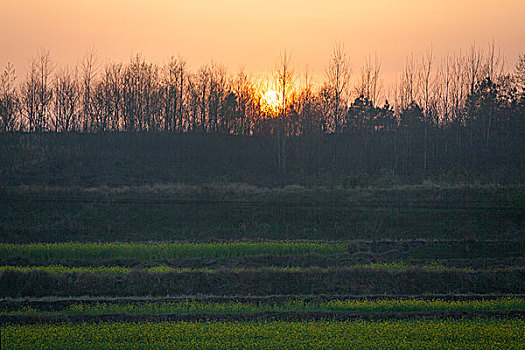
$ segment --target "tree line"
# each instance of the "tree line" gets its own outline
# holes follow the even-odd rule
[[[98,65],[95,53],[87,54],[77,67],[56,66],[48,51],[41,51],[31,62],[25,79],[18,82],[13,65],[8,64],[0,77],[0,132],[52,133],[149,132],[219,134],[266,137],[272,140],[269,144],[275,157],[280,178],[286,182],[289,157],[301,158],[304,168],[315,167],[320,158],[328,159],[334,174],[345,172],[371,173],[386,169],[397,175],[408,176],[416,173],[424,176],[456,167],[482,171],[487,164],[506,160],[503,166],[512,168],[512,177],[520,179],[523,156],[523,127],[525,119],[525,54],[521,55],[511,72],[504,69],[504,58],[492,42],[485,49],[471,45],[465,52],[453,53],[438,60],[430,48],[420,59],[409,54],[401,75],[388,91],[383,85],[380,60],[369,57],[361,68],[354,72],[349,58],[342,45],[335,46],[328,62],[324,80],[315,85],[308,70],[296,73],[288,53],[282,54],[270,82],[262,82],[241,71],[232,75],[220,64],[210,63],[192,72],[184,59],[172,57],[164,66],[148,63],[142,56],[135,56],[129,62]],[[275,101],[268,101],[268,89],[276,92]],[[329,147],[322,143],[328,138]]]

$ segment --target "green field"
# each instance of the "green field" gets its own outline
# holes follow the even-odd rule
[[[65,307],[52,310],[48,306],[44,309],[40,309],[27,303],[21,303],[0,311],[3,315],[36,315],[40,314],[81,315],[116,314],[149,315],[205,313],[233,314],[279,312],[332,312],[370,314],[393,313],[404,313],[461,312],[525,312],[525,298],[508,298],[485,300],[402,299],[356,300],[337,299],[326,301],[312,301],[297,299],[290,299],[280,302],[262,302],[232,301],[219,302],[188,300],[152,302],[153,301],[120,303],[110,302],[74,302]],[[60,303],[54,307],[60,307]]]
[[[346,253],[346,246],[342,243],[323,243],[280,241],[262,241],[260,242],[174,243],[90,243],[86,244],[76,243],[34,244],[0,244],[0,259],[12,256],[39,260],[54,259],[82,259],[86,260],[115,259],[126,259],[151,260],[176,259],[202,257],[238,257],[258,255],[285,255],[318,254],[326,255]]]
[[[36,348],[87,349],[95,347],[102,347],[108,349],[148,349],[152,348],[177,349],[307,349],[462,349],[522,349],[525,342],[525,322],[521,319],[503,320],[497,319],[449,320],[426,319],[420,320],[375,321],[319,321],[285,322],[281,321],[247,322],[173,322],[50,324],[28,325],[22,326],[14,324],[6,325],[2,328],[3,349]]]
[[[372,271],[413,271],[417,270],[426,271],[459,271],[468,272],[474,270],[471,268],[448,267],[437,263],[432,263],[419,266],[402,263],[371,263],[369,264],[355,265],[340,267],[291,267],[269,266],[254,268],[245,268],[241,267],[233,268],[226,268],[222,267],[218,268],[205,267],[197,268],[179,268],[167,266],[155,266],[141,269],[116,266],[84,266],[76,267],[60,265],[34,266],[0,266],[0,274],[6,271],[12,271],[27,272],[42,271],[58,275],[76,273],[107,274],[128,274],[132,272],[167,273],[179,273],[194,272],[213,273],[236,272],[253,272],[253,273],[270,271],[271,272],[326,272],[361,270],[366,269]],[[522,267],[515,267],[502,269],[498,268],[490,269],[494,272],[517,271],[521,271]]]
[[[156,186],[131,188],[9,188],[0,200],[0,316],[2,349],[136,348],[371,349],[519,349],[525,348],[525,248],[522,191],[520,186],[449,187],[443,188],[419,186],[379,189],[306,189],[298,187],[278,189],[230,186]]]

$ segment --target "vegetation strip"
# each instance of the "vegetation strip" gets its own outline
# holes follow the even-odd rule
[[[27,273],[40,271],[56,275],[79,273],[102,274],[110,274],[114,275],[125,274],[129,274],[133,272],[148,273],[218,273],[231,272],[235,273],[242,272],[320,272],[330,272],[360,270],[364,269],[368,270],[401,271],[419,270],[424,271],[459,271],[468,272],[477,271],[469,267],[461,267],[447,266],[437,263],[433,263],[421,265],[412,265],[404,263],[388,262],[380,263],[358,264],[335,267],[308,266],[308,267],[293,266],[289,267],[275,266],[237,267],[220,267],[216,268],[208,267],[190,267],[186,268],[166,266],[154,266],[147,268],[133,268],[118,266],[83,266],[73,267],[61,265],[37,266],[0,266],[0,275],[6,271],[15,271]],[[509,266],[511,267],[484,269],[493,272],[500,271],[525,271],[525,268],[521,266]]]
[[[405,270],[411,268],[419,268],[427,270],[462,270],[466,271],[487,270],[494,271],[503,270],[520,269],[525,266],[525,258],[487,259],[478,258],[470,259],[413,259],[400,252],[393,252],[382,254],[357,253],[352,255],[334,255],[330,256],[314,255],[293,255],[281,256],[265,255],[248,257],[169,259],[158,261],[146,261],[127,259],[93,260],[55,260],[39,261],[14,257],[10,258],[0,259],[0,272],[9,269],[28,271],[36,269],[57,273],[88,272],[94,273],[103,272],[105,268],[121,268],[122,273],[138,270],[153,272],[169,272],[194,271],[211,272],[219,270],[272,269],[306,269],[319,268],[323,269],[374,268],[383,268],[389,270]],[[119,269],[113,269],[106,272],[117,272]],[[404,255],[406,259],[400,261],[399,257]]]
[[[304,311],[291,311],[275,312],[241,313],[237,314],[219,313],[160,314],[106,314],[62,315],[58,314],[48,315],[44,314],[36,315],[0,315],[0,324],[22,324],[55,323],[111,322],[143,322],[180,321],[238,321],[275,320],[283,321],[324,320],[340,321],[361,319],[368,320],[382,320],[421,319],[466,319],[489,318],[513,318],[524,319],[525,311],[510,311],[506,312],[494,311],[454,312],[443,311],[439,312],[381,313],[359,313],[318,311],[314,312]]]
[[[199,257],[235,257],[255,255],[263,255],[318,254],[340,254],[346,252],[346,245],[342,243],[319,243],[284,241],[255,241],[251,242],[228,242],[206,243],[63,243],[47,244],[43,243],[31,244],[0,244],[0,258],[15,256],[38,259],[93,259],[128,258],[148,260],[169,259]]]
[[[3,303],[0,310],[1,315],[50,315],[59,313],[60,316],[71,315],[125,314],[142,315],[199,314],[234,314],[280,312],[325,312],[369,314],[386,313],[410,313],[441,312],[445,313],[510,312],[525,312],[525,299],[506,297],[506,298],[487,300],[452,300],[434,299],[430,300],[412,299],[355,300],[357,299],[340,300],[312,301],[296,299],[290,299],[279,302],[251,302],[236,300],[219,302],[191,300],[168,301],[150,302],[152,301],[123,303],[107,302],[78,302],[67,305],[59,304],[39,304],[45,308],[27,303],[10,304]]]
[[[23,202],[34,202],[53,203],[57,201],[68,203],[68,202],[95,203],[111,203],[130,204],[141,203],[185,205],[222,206],[226,205],[231,206],[245,206],[256,207],[260,206],[279,207],[311,207],[318,208],[322,207],[348,209],[375,209],[390,210],[391,208],[412,210],[413,209],[422,209],[452,211],[454,210],[471,211],[519,211],[520,207],[514,207],[510,205],[501,205],[495,206],[485,201],[462,201],[463,205],[458,205],[458,202],[449,202],[430,200],[420,200],[408,203],[389,201],[310,201],[306,202],[290,201],[279,201],[263,200],[259,201],[237,200],[210,200],[196,199],[154,198],[145,197],[141,198],[76,197],[64,196],[36,196],[32,195],[26,197],[22,196],[15,198],[0,198],[0,202],[4,203]]]
[[[322,303],[330,301],[386,301],[409,300],[431,301],[440,300],[447,302],[454,301],[458,302],[509,299],[513,300],[520,299],[525,299],[525,294],[437,294],[403,295],[370,294],[365,296],[361,295],[343,295],[339,294],[325,295],[291,295],[243,296],[193,295],[189,296],[155,297],[142,296],[122,297],[108,297],[86,296],[75,297],[69,296],[64,297],[50,296],[33,298],[29,297],[13,298],[0,298],[0,305],[44,305],[52,309],[54,304],[67,306],[78,303],[87,304],[105,303],[118,304],[156,303],[187,302],[198,301],[196,302],[217,303],[233,302],[248,303],[266,303],[281,304],[287,301],[294,300],[300,301],[306,303]]]
[[[250,271],[222,271],[214,273],[194,272],[182,272],[154,273],[134,271],[128,274],[92,274],[84,273],[55,275],[40,271],[23,272],[7,270],[0,275],[0,297],[84,296],[174,296],[201,295],[227,295],[234,296],[287,294],[286,295],[358,294],[362,295],[377,294],[417,295],[424,294],[465,294],[469,293],[482,294],[499,293],[497,294],[525,293],[525,274],[524,270],[484,271],[461,271],[447,270],[439,271],[416,269],[401,271],[392,271],[381,269],[357,269],[334,270],[310,269],[303,271],[275,271],[262,269]]]
[[[265,189],[261,195],[250,191],[233,192],[227,189],[222,190],[204,185],[193,187],[182,195],[190,199],[214,200],[224,198],[232,198],[241,201],[280,202],[284,205],[264,205],[220,204],[200,205],[144,202],[140,203],[102,202],[98,203],[53,201],[49,202],[19,201],[10,186],[6,197],[13,200],[8,203],[0,203],[0,210],[4,215],[0,229],[0,243],[71,242],[197,241],[202,242],[218,241],[267,240],[334,240],[364,239],[371,240],[406,239],[449,239],[464,240],[468,247],[471,240],[482,239],[523,239],[522,202],[523,186],[486,189],[459,187],[454,189],[409,187],[387,190],[346,190],[336,187],[332,190],[299,188],[277,190]],[[448,210],[420,209],[413,206],[426,200],[444,207],[470,206],[491,207],[513,207],[515,211],[478,210],[474,211]],[[365,206],[353,208],[319,206],[317,202],[349,202],[380,203],[397,201],[407,209],[385,205],[372,209]],[[121,188],[101,188],[95,191],[97,196],[121,196]],[[144,189],[150,197],[161,198],[171,195],[170,189]],[[85,194],[64,194],[64,197],[84,197],[94,196],[89,188]],[[314,203],[310,206],[286,206],[285,203]],[[46,192],[56,190],[41,188]]]
[[[62,323],[50,324],[44,323],[31,325],[23,324],[4,324],[1,329],[2,349],[29,348],[95,348],[158,348],[165,349],[208,348],[295,349],[299,348],[318,349],[389,349],[394,348],[417,349],[441,349],[445,348],[464,349],[492,349],[501,345],[508,349],[521,349],[525,341],[525,320],[518,318],[499,318],[447,319],[425,318],[427,319],[351,320],[342,321],[332,320],[306,321],[211,321],[191,322],[181,321],[139,322]]]

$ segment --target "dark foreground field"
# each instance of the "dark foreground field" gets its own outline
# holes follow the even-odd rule
[[[7,187],[0,198],[0,321],[2,325],[2,348],[132,348],[218,348],[227,343],[232,348],[463,348],[467,349],[524,348],[523,319],[525,312],[525,256],[523,188],[519,186],[418,186],[356,189],[328,188],[307,189],[297,186],[278,189],[232,184],[212,185],[163,185],[132,187]]]
[[[355,189],[322,187],[310,189],[299,186],[280,188],[257,187],[243,184],[179,185],[175,184],[132,187],[95,187],[91,188],[26,186],[6,188],[0,195],[0,241],[12,243],[53,242],[163,241],[272,240],[304,240],[343,241],[360,239],[377,240],[429,239],[434,240],[498,240],[523,239],[524,186],[445,186],[429,185]]]

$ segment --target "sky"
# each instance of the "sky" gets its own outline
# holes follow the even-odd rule
[[[212,61],[224,64],[232,74],[243,68],[248,72],[257,74],[272,71],[282,51],[286,50],[291,54],[296,73],[301,73],[307,64],[314,75],[322,76],[335,44],[343,44],[356,73],[368,55],[376,56],[381,60],[383,76],[392,77],[402,70],[407,54],[422,56],[430,45],[438,58],[448,53],[467,50],[474,42],[484,48],[492,39],[505,55],[511,69],[520,53],[525,53],[525,0],[370,0],[362,1],[340,0],[51,0],[0,0],[0,70],[9,62],[14,64],[19,76],[25,75],[30,59],[41,49],[49,50],[57,65],[76,65],[88,51],[96,51],[100,65],[110,62],[127,62],[133,55],[140,54],[147,60],[161,65],[172,56],[182,56],[193,70]]]

